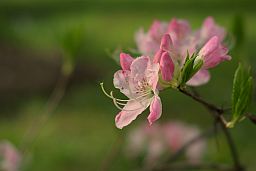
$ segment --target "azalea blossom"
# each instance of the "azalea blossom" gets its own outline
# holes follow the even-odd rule
[[[136,158],[144,154],[145,156],[145,164],[152,166],[163,157],[166,155],[171,155],[175,153],[183,147],[183,146],[194,138],[200,135],[201,131],[197,128],[193,126],[181,122],[175,121],[171,121],[173,122],[168,122],[160,124],[156,124],[149,126],[146,124],[142,124],[137,127],[129,132],[127,139],[127,147],[126,149],[128,157],[132,158]],[[197,163],[201,161],[205,151],[206,143],[204,139],[200,139],[186,149],[185,152],[186,159],[191,163]]]
[[[114,78],[113,82],[115,87],[121,91],[126,97],[127,95],[128,100],[124,100],[113,97],[113,93],[107,94],[103,88],[103,90],[107,96],[113,99],[114,104],[121,110],[115,118],[116,126],[121,129],[129,124],[134,120],[145,110],[150,106],[150,113],[148,116],[148,120],[150,124],[157,120],[161,116],[162,110],[162,106],[160,98],[158,95],[157,83],[158,83],[159,64],[152,62],[150,58],[146,56],[142,56],[134,59],[128,54],[120,53],[120,62],[122,69],[118,71],[114,74]]]
[[[207,69],[217,66],[221,62],[225,60],[229,60],[232,58],[227,55],[228,49],[221,43],[225,37],[226,33],[224,29],[216,24],[212,17],[209,17],[205,19],[201,28],[197,30],[193,31],[187,21],[173,18],[169,23],[155,21],[147,33],[140,31],[136,33],[136,41],[139,51],[143,54],[154,54],[154,62],[160,62],[163,54],[167,52],[172,61],[168,63],[174,63],[169,70],[170,73],[167,80],[167,76],[162,74],[164,81],[170,82],[170,78],[175,77],[175,73],[177,78],[182,67],[183,67],[187,54],[191,55],[199,52],[199,56],[198,59],[202,59],[204,62],[202,69],[197,72],[186,84],[193,86],[198,86],[204,84],[208,82],[210,78],[210,74]],[[158,33],[152,36],[151,32]],[[155,48],[158,43],[159,49]],[[165,60],[167,55],[165,54]]]
[[[0,170],[7,171],[18,171],[20,165],[21,159],[20,153],[17,150],[12,144],[7,141],[4,141],[0,142],[0,158],[1,156],[0,165]]]

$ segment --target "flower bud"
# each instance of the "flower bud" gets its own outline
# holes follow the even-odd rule
[[[162,78],[164,81],[168,81],[167,82],[172,80],[174,69],[174,64],[171,58],[167,52],[164,52],[161,57],[160,64],[160,66]]]

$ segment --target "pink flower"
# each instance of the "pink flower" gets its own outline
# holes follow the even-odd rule
[[[155,124],[149,127],[147,124],[143,124],[136,128],[131,131],[128,135],[127,140],[128,144],[126,149],[129,156],[135,158],[145,153],[145,164],[151,167],[164,156],[173,154],[174,153],[181,149],[183,145],[184,145],[191,140],[196,137],[201,133],[199,129],[181,122],[168,122],[161,124]],[[203,156],[205,149],[207,143],[203,139],[196,142],[186,149],[185,153],[186,157],[189,162],[194,163],[200,162]]]
[[[205,69],[213,68],[221,62],[227,60],[231,60],[231,58],[228,54],[227,56],[228,50],[228,49],[221,45],[221,44],[218,37],[216,36],[214,36],[206,43],[200,51],[199,54],[199,58],[202,58],[204,62],[203,67]]]
[[[167,67],[160,67],[161,73],[164,81],[169,81],[177,76],[174,73],[178,74],[181,70],[185,61],[188,52],[191,56],[194,52],[195,53],[199,52],[199,56],[203,56],[204,62],[203,68],[191,78],[187,84],[193,86],[198,86],[206,83],[210,80],[210,75],[207,69],[217,66],[221,62],[225,60],[229,60],[232,58],[227,55],[228,49],[221,44],[226,34],[225,29],[217,25],[214,21],[212,17],[205,18],[205,20],[201,28],[197,30],[192,31],[189,23],[185,20],[176,19],[172,19],[169,24],[163,22],[155,21],[148,32],[149,33],[140,32],[136,34],[136,41],[139,51],[143,54],[150,55],[154,54],[154,62],[160,63],[163,54],[168,61],[170,68],[167,70]],[[166,76],[167,71],[173,73],[168,75],[168,79]],[[166,57],[168,55],[164,52],[167,52],[170,58],[170,59]],[[212,50],[209,49],[211,45]]]
[[[154,21],[150,28],[148,32],[146,33],[141,29],[136,33],[135,38],[136,43],[139,51],[144,55],[148,55],[151,56],[155,54],[155,53],[159,48],[160,42],[162,37],[167,31],[168,24],[164,22],[161,22],[157,20],[155,21]]]
[[[198,128],[191,126],[185,124],[180,122],[170,122],[163,125],[164,135],[172,151],[175,152],[177,151],[188,142],[194,138],[200,135],[200,131]],[[187,159],[192,163],[196,163],[200,162],[204,152],[206,144],[204,140],[201,139],[195,143],[190,146],[185,152]]]
[[[173,45],[176,51],[177,56],[175,57],[177,58],[179,57],[182,62],[185,57],[186,57],[188,51],[191,54],[195,52],[195,48],[196,46],[194,40],[194,34],[191,29],[189,22],[185,20],[178,20],[174,18],[171,21],[169,24],[167,33],[170,34]]]
[[[140,114],[147,108],[150,106],[150,113],[148,117],[149,124],[151,124],[155,121],[160,117],[162,112],[162,108],[161,101],[158,95],[158,91],[156,87],[158,82],[159,64],[153,63],[149,57],[143,56],[137,58],[131,61],[131,57],[122,53],[120,56],[120,60],[121,64],[123,70],[120,70],[115,73],[113,82],[115,87],[119,89],[125,95],[130,99],[128,100],[115,99],[112,95],[107,95],[112,97],[114,102],[122,111],[115,117],[116,126],[121,129],[131,123]],[[124,105],[124,108],[119,107],[120,105]]]
[[[7,171],[18,171],[18,169],[20,165],[21,157],[19,153],[15,147],[7,141],[2,141],[0,144],[0,156],[2,160],[0,164],[0,170]]]

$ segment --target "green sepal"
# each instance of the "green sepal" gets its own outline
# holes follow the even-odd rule
[[[196,54],[192,54],[192,56],[188,56],[190,55],[188,53],[185,61],[185,62],[181,71],[180,78],[181,76],[180,81],[180,86],[184,86],[186,83],[188,81],[200,70],[203,64],[203,60],[199,58]]]

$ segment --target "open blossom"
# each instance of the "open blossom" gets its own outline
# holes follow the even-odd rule
[[[204,62],[202,69],[197,72],[186,84],[193,86],[198,86],[206,83],[210,80],[210,75],[207,69],[214,67],[224,60],[229,60],[232,58],[227,55],[228,49],[221,43],[225,37],[226,33],[224,29],[215,23],[212,17],[209,17],[205,19],[201,28],[197,30],[193,31],[189,24],[186,20],[173,19],[169,22],[171,23],[157,22],[162,24],[155,25],[155,21],[147,33],[140,31],[136,34],[136,41],[139,51],[143,54],[154,54],[154,62],[160,62],[163,54],[167,52],[171,59],[171,60],[175,67],[175,69],[169,69],[179,72],[183,66],[188,52],[191,56],[191,54],[199,52],[199,56]],[[164,81],[171,81],[164,78],[168,78],[173,77],[173,75],[166,77],[166,74],[163,78]],[[151,32],[156,32],[160,34],[154,34],[153,38]],[[152,48],[152,44],[154,44],[154,48]],[[155,48],[157,44],[158,44],[158,48]],[[156,29],[160,30],[157,32]]]
[[[168,154],[170,155],[173,154],[182,148],[183,144],[184,145],[194,138],[200,135],[200,130],[197,128],[178,121],[174,122],[168,122],[161,124],[155,124],[152,126],[148,126],[147,124],[143,124],[131,131],[128,135],[127,144],[128,142],[127,149],[127,153],[129,157],[135,158],[145,154],[145,160],[146,164],[154,165],[156,161],[157,161],[162,157]],[[185,154],[188,162],[192,163],[196,163],[200,162],[203,156],[206,146],[206,142],[202,139],[197,141],[186,149]]]
[[[115,118],[116,126],[121,129],[129,124],[134,120],[146,109],[150,106],[150,113],[148,116],[148,120],[150,124],[157,120],[161,116],[162,110],[162,106],[160,98],[158,94],[157,84],[158,82],[159,64],[152,62],[150,58],[146,56],[142,56],[135,59],[131,57],[131,56],[127,54],[121,53],[120,56],[120,61],[122,69],[118,71],[114,74],[114,78],[113,82],[115,87],[119,89],[126,97],[127,95],[128,100],[117,99],[113,97],[111,92],[108,96],[112,98],[116,106],[121,110]],[[125,107],[119,107],[123,105]]]
[[[1,157],[0,164],[0,170],[7,171],[18,171],[20,165],[21,157],[19,153],[15,147],[7,141],[3,141],[1,142],[0,143],[0,159]]]

